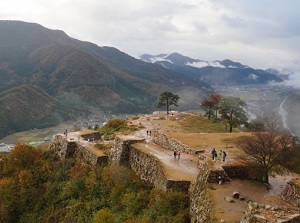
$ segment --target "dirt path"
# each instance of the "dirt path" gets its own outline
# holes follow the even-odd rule
[[[195,180],[199,172],[199,168],[198,170],[197,165],[198,158],[192,155],[184,153],[181,153],[181,154],[180,158],[174,158],[173,152],[169,150],[164,149],[152,143],[148,143],[146,144],[141,144],[135,145],[136,147],[144,152],[156,157],[158,159],[159,159],[165,171],[167,179],[174,180],[184,180],[191,181]]]
[[[145,126],[142,130],[135,132],[135,135],[139,137],[145,138],[147,143],[139,146],[139,149],[143,150],[143,151],[152,155],[159,159],[162,163],[165,169],[166,174],[168,179],[179,180],[188,180],[192,181],[195,180],[200,170],[197,167],[198,158],[197,156],[181,152],[180,158],[174,158],[174,152],[170,150],[164,149],[157,145],[152,142],[152,134],[154,130],[154,126],[151,122],[149,116],[145,116],[137,120],[135,124],[139,124]]]
[[[284,177],[278,176],[274,178],[270,178],[270,182],[272,186],[272,190],[267,190],[265,186],[261,183],[257,181],[243,180],[232,180],[229,182],[221,185],[215,184],[209,184],[208,187],[209,194],[212,201],[212,209],[214,218],[219,222],[222,218],[226,222],[235,223],[239,223],[247,207],[247,200],[249,199],[255,202],[262,204],[267,204],[273,206],[283,206],[292,207],[292,205],[284,200],[280,199],[279,195],[286,183],[290,176]],[[247,199],[244,201],[236,200],[236,198],[232,204],[224,199],[226,197],[232,197],[233,192],[238,192]]]

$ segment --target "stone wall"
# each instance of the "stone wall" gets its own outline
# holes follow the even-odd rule
[[[145,180],[151,183],[156,187],[161,189],[165,191],[172,189],[182,191],[188,191],[190,186],[191,181],[178,181],[167,179],[163,166],[159,159],[152,155],[141,151],[138,147],[145,144],[145,139],[139,139],[135,137],[130,138],[126,137],[118,136],[115,139],[113,149],[112,147],[110,158],[111,156],[111,165],[126,165],[130,167],[140,178]]]
[[[220,169],[216,170],[210,170],[207,178],[207,182],[209,183],[213,183],[217,182],[221,179],[222,182],[230,181],[230,179],[228,175],[227,174],[224,169]]]
[[[99,132],[97,131],[88,130],[84,132],[81,135],[82,138],[87,141],[92,141],[96,140],[101,139],[101,136]]]
[[[206,161],[202,160],[203,161],[199,162],[198,166],[200,170],[196,180],[192,183],[189,190],[190,198],[190,209],[191,223],[195,223],[210,222],[211,218],[211,211],[209,197],[208,197],[206,185],[208,176],[210,171]]]
[[[222,167],[230,178],[245,179],[253,180],[257,180],[261,181],[263,178],[263,174],[260,167],[252,165],[247,165],[249,166],[243,165],[227,165]]]
[[[145,139],[136,137],[129,138],[125,136],[118,136],[116,137],[115,137],[113,146],[110,153],[110,160],[112,165],[129,165],[129,158],[130,146],[131,144],[145,142]]]
[[[99,165],[107,165],[108,163],[108,156],[99,156],[94,153],[91,151],[87,149],[83,146],[77,143],[77,147],[75,153],[75,155],[78,159],[79,158],[84,161],[94,165],[96,164]]]
[[[196,154],[197,151],[184,144],[181,143],[174,139],[170,138],[165,134],[160,132],[159,130],[155,130],[153,136],[153,142],[165,149],[171,150],[175,150],[183,152],[190,154]]]
[[[75,152],[76,148],[77,147],[76,142],[68,142],[66,138],[64,136],[60,135],[55,135],[54,139],[50,146],[50,150],[52,151],[56,154],[61,158],[67,158],[72,157]]]
[[[76,158],[80,159],[85,162],[87,162],[93,164],[104,165],[108,163],[108,156],[98,156],[81,145],[77,142],[73,141],[68,141],[64,136],[60,135],[55,135],[54,139],[49,148],[52,151],[56,154],[62,159],[67,158]]]
[[[145,180],[151,183],[156,187],[161,189],[165,191],[167,190],[167,180],[162,166],[160,161],[155,157],[149,154],[147,154],[141,151],[134,146],[136,145],[132,145],[129,149],[129,164],[131,168],[140,178]]]
[[[288,201],[297,207],[300,207],[300,179],[298,178],[294,179],[289,181],[284,189],[281,194],[282,199]]]

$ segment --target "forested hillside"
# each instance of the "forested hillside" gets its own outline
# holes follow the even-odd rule
[[[63,120],[71,119],[89,113],[95,108],[107,114],[128,113],[145,113],[154,110],[160,93],[167,90],[179,93],[187,92],[185,99],[181,105],[182,109],[198,108],[198,103],[194,99],[204,97],[213,90],[210,86],[202,82],[164,68],[158,65],[147,63],[132,57],[112,47],[100,47],[92,43],[77,40],[68,36],[62,31],[48,29],[38,24],[15,21],[0,21],[0,77],[1,81],[0,90],[0,120],[8,120],[1,126],[0,137],[13,132],[57,124]],[[13,108],[6,105],[8,101],[14,104]],[[31,119],[32,114],[37,116],[36,120]],[[20,98],[20,92],[24,92]]]
[[[90,165],[71,159],[61,160],[51,154],[24,144],[18,144],[14,150],[7,156],[3,156],[0,160],[0,222],[3,223],[13,222],[18,223],[29,223],[36,222],[51,223],[55,222],[60,223],[74,222],[89,223],[99,223],[122,222],[131,223],[142,222],[146,223],[185,222],[189,222],[189,199],[187,194],[182,192],[171,192],[166,193],[154,188],[147,183],[142,181],[128,169],[124,167],[113,168],[107,167],[97,167]]]

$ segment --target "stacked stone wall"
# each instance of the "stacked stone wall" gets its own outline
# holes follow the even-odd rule
[[[145,180],[151,183],[156,187],[161,189],[165,191],[168,189],[167,180],[162,166],[160,161],[155,157],[149,154],[147,154],[135,148],[134,144],[130,147],[129,164],[131,168],[140,178]]]
[[[108,160],[108,156],[98,156],[81,145],[77,142],[73,141],[68,141],[64,136],[60,135],[55,135],[54,139],[49,148],[52,151],[56,154],[62,159],[67,158],[78,158],[82,160],[83,162],[87,162],[93,164],[98,164],[103,165],[107,164]]]
[[[220,179],[223,182],[230,181],[230,179],[226,172],[225,173],[224,169],[220,169],[216,170],[210,170],[207,178],[207,182],[210,183],[214,183],[219,181]]]
[[[110,153],[110,160],[112,165],[128,165],[129,163],[129,158],[130,146],[131,144],[145,142],[145,139],[133,139],[125,140],[119,137],[117,137],[114,139],[114,143]]]
[[[94,132],[83,134],[81,136],[84,140],[88,141],[92,141],[96,140],[101,139],[101,136],[99,132],[96,131]]]
[[[54,139],[50,146],[50,150],[54,152],[56,154],[61,158],[66,158],[70,157],[74,154],[76,147],[76,146],[72,141],[71,145],[64,136],[60,135],[56,135],[54,138]]]
[[[195,154],[196,152],[197,151],[193,149],[186,145],[181,143],[176,140],[169,137],[165,134],[160,132],[159,130],[155,130],[153,136],[153,142],[165,149],[172,150],[172,151],[174,150],[184,152],[190,154]]]
[[[243,165],[225,165],[227,166],[222,166],[226,173],[229,177],[230,178],[242,179],[257,180],[261,181],[263,178],[263,174],[260,167],[252,165],[247,165],[249,166]]]
[[[82,159],[84,161],[94,165],[107,165],[108,163],[108,156],[99,156],[94,153],[91,151],[87,149],[83,146],[77,143],[76,153],[75,157]]]
[[[210,222],[211,218],[211,211],[210,202],[207,191],[206,185],[208,176],[210,171],[206,161],[205,160],[201,162],[199,162],[198,166],[200,170],[196,180],[192,182],[192,183],[189,190],[190,198],[190,209],[191,223],[195,223]]]

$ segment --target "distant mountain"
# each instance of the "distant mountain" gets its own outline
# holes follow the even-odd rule
[[[155,64],[151,64],[134,58],[112,47],[100,47],[92,43],[77,40],[68,36],[62,31],[48,29],[38,24],[15,21],[0,21],[0,77],[1,81],[0,88],[0,116],[1,126],[0,137],[12,132],[24,130],[31,128],[42,127],[56,124],[60,121],[73,118],[90,112],[95,108],[109,114],[150,112],[156,108],[157,99],[162,91],[171,91],[180,95],[180,109],[191,109],[199,107],[199,101],[213,90],[211,86],[192,76],[186,76]]]
[[[211,85],[245,85],[262,84],[266,84],[272,82],[281,82],[283,81],[278,72],[278,74],[259,69],[254,69],[250,67],[237,62],[232,61],[228,59],[220,61],[218,60],[210,62],[208,61],[190,58],[182,55],[178,53],[173,53],[171,54],[161,54],[153,56],[154,55],[145,54],[140,57],[143,60],[147,62],[158,64],[166,68],[171,70],[182,74],[186,76],[192,77],[207,83]]]

